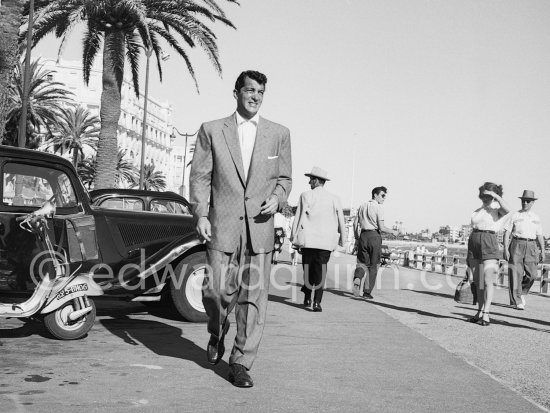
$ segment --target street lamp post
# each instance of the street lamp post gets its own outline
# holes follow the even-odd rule
[[[140,170],[140,174],[139,189],[144,189],[144,175],[145,171],[144,168],[146,144],[147,117],[148,96],[149,76],[150,58],[153,50],[150,48],[145,48],[146,60],[146,73],[145,82],[144,103],[143,110],[142,133],[141,157]]]
[[[26,132],[29,94],[30,72],[30,60],[32,44],[32,32],[34,16],[34,0],[30,0],[29,7],[29,18],[27,34],[27,40],[25,62],[23,80],[22,103],[22,107],[21,116],[19,124],[18,143],[18,147],[25,147],[26,139]]]
[[[184,154],[183,163],[182,183],[182,187],[181,194],[183,197],[185,194],[185,180],[186,164],[187,150],[187,146],[188,138],[193,136],[197,134],[198,130],[194,133],[192,134],[182,133],[175,127],[173,127],[174,131],[176,131],[180,136],[184,136],[185,138]]]

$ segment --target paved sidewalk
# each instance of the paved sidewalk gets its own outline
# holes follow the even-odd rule
[[[429,325],[441,309],[423,309],[424,305],[444,306],[437,297],[389,288],[376,291],[374,303],[355,298],[344,288],[334,289],[334,266],[328,283],[329,289],[325,294],[322,313],[314,313],[301,307],[302,294],[298,292],[301,270],[294,277],[288,270],[293,268],[281,263],[276,283],[286,289],[271,288],[267,322],[258,358],[251,372],[256,385],[251,389],[237,389],[226,381],[228,351],[219,365],[212,369],[206,364],[204,348],[208,339],[204,325],[192,324],[170,319],[160,311],[151,316],[143,305],[98,300],[98,321],[86,339],[70,342],[51,340],[37,324],[26,325],[18,320],[2,320],[0,335],[2,358],[0,362],[0,411],[41,412],[107,411],[250,412],[266,411],[381,412],[444,412],[483,411],[514,412],[542,411],[536,405],[474,366],[462,356],[448,351],[421,331],[408,326],[412,320],[399,321],[399,314],[415,315],[414,322],[421,326]],[[454,315],[448,321],[477,334],[494,334],[500,330],[466,325],[464,317]],[[225,341],[229,349],[235,332],[234,323]],[[349,256],[334,259],[333,263],[346,264],[353,261]],[[404,297],[410,305],[390,301],[391,297]],[[340,280],[344,284],[352,282],[342,274]],[[410,296],[424,301],[418,305]],[[408,276],[417,277],[412,271]]]

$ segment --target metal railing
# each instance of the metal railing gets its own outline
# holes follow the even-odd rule
[[[407,251],[399,251],[397,252],[392,252],[388,260],[387,264],[394,264],[406,267],[456,276],[465,276],[467,268],[465,255],[440,255],[429,253],[422,253]],[[538,276],[534,279],[540,281],[539,290],[540,293],[548,294],[549,286],[550,264],[542,263],[538,265]],[[503,286],[508,284],[504,281],[508,279],[508,262],[503,259],[499,261],[499,274],[497,280],[497,284]]]

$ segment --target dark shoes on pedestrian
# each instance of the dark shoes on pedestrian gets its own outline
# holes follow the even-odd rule
[[[368,299],[374,299],[374,297],[369,293],[365,291],[363,295],[363,298]]]
[[[228,379],[233,385],[237,387],[246,388],[253,387],[253,382],[245,367],[242,365],[237,363],[229,365],[229,372]]]
[[[311,306],[312,302],[310,298],[304,298],[304,307],[309,308]]]
[[[477,323],[479,322],[481,318],[478,316],[474,316],[469,319],[468,318],[468,322],[473,323]]]
[[[488,312],[483,312],[484,315],[483,315],[481,319],[480,318],[477,324],[478,324],[482,326],[488,326],[492,323],[490,323],[489,314]],[[485,320],[485,316],[487,316],[486,318]]]
[[[313,305],[312,310],[313,308],[313,312],[322,312],[322,308],[319,302],[314,302]]]
[[[226,320],[221,333],[219,339],[212,335],[211,336],[206,349],[207,359],[208,363],[215,365],[220,361],[223,356],[225,351],[224,340],[226,334],[227,334],[230,325],[229,320]]]

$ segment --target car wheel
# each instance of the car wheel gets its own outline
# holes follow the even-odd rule
[[[180,315],[187,320],[193,322],[206,322],[208,319],[202,301],[202,287],[206,269],[206,253],[201,251],[190,255],[184,258],[176,267],[174,276],[170,281],[170,292],[173,304]]]

